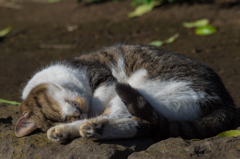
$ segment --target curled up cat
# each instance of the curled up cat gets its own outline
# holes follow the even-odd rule
[[[211,137],[221,132],[229,129],[233,123],[236,109],[233,101],[217,74],[212,69],[198,61],[173,53],[167,52],[155,47],[140,45],[118,45],[102,48],[102,49],[67,60],[60,61],[45,68],[35,74],[28,82],[22,91],[21,117],[17,123],[15,129],[15,133],[18,138],[27,135],[38,128],[46,132],[49,139],[55,142],[64,142],[69,139],[79,137],[106,139],[112,139],[131,138],[149,135],[158,140],[170,137],[181,137],[186,139]]]

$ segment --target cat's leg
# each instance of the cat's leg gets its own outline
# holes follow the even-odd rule
[[[59,142],[60,143],[67,141],[66,140],[74,138],[79,137],[81,136],[79,132],[79,127],[84,123],[88,120],[87,119],[83,119],[83,120],[76,121],[72,123],[63,124],[55,126],[51,128],[47,131],[47,137],[51,140],[55,142]]]
[[[116,96],[111,100],[110,105],[110,107],[106,109],[102,115],[96,118],[91,119],[89,120],[85,123],[80,126],[80,132],[81,136],[86,137],[91,137],[103,139],[113,139],[126,138],[130,138],[144,135],[148,133],[150,128],[151,128],[151,124],[148,122],[132,116],[128,111],[125,105],[118,96]]]
[[[90,138],[90,137],[102,139],[112,139],[131,138],[146,135],[149,131],[150,133],[151,125],[150,123],[135,117],[130,117],[132,118],[111,119],[113,118],[97,118],[89,120],[87,122],[80,126],[80,133],[82,137],[85,137]]]
[[[106,109],[102,115],[92,119],[88,119],[76,121],[72,123],[64,124],[56,126],[48,130],[47,135],[49,139],[55,142],[63,142],[67,140],[68,139],[82,136],[84,137],[88,137],[111,138],[124,138],[133,137],[136,133],[139,126],[138,121],[130,118],[133,116],[129,113],[126,107],[119,97],[115,96],[110,102],[110,107]],[[113,135],[115,133],[119,134],[119,137]],[[111,136],[109,133],[113,132]],[[96,134],[101,134],[101,136],[100,136]]]

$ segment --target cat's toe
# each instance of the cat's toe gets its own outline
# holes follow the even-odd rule
[[[80,133],[82,137],[86,137],[91,138],[89,137],[97,138],[101,138],[101,136],[103,133],[104,128],[104,124],[99,123],[95,122],[88,121],[90,122],[87,122],[80,127]]]
[[[54,128],[50,128],[47,132],[47,137],[51,140],[55,142],[61,143],[66,141],[67,137],[68,137],[66,133],[64,131],[64,127],[52,127]]]

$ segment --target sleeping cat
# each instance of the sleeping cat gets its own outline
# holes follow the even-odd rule
[[[169,137],[182,137],[187,139],[196,138],[204,138],[213,136],[230,128],[233,122],[235,111],[234,102],[226,90],[219,77],[207,66],[195,60],[190,59],[180,55],[161,50],[155,47],[139,45],[117,45],[110,47],[105,47],[97,51],[82,55],[68,60],[60,61],[45,68],[38,72],[29,80],[22,93],[21,117],[16,125],[15,133],[18,138],[26,135],[38,128],[43,131],[47,131],[47,137],[51,140],[57,142],[64,142],[69,139],[82,136],[88,138],[92,137],[102,139],[108,139],[131,138],[146,135],[150,135],[158,139]]]

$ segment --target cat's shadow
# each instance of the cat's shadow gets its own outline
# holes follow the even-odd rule
[[[0,118],[0,123],[4,124],[8,124],[12,125],[12,122],[13,118],[12,117],[8,117],[6,118]]]
[[[235,129],[239,129],[240,131],[240,108],[236,108],[238,109],[235,111],[237,111],[235,119],[233,128]]]

